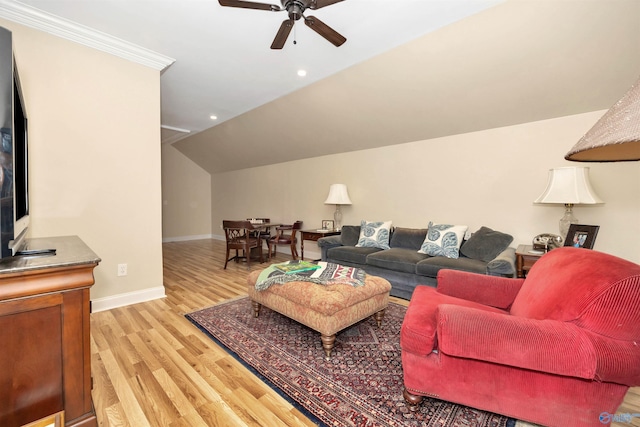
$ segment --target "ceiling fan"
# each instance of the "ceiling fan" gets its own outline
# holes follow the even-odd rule
[[[317,17],[303,15],[306,9],[316,10],[344,0],[281,0],[282,6],[241,0],[219,0],[219,4],[223,6],[252,9],[271,11],[278,12],[283,11],[287,11],[289,18],[283,21],[271,45],[271,49],[282,49],[295,22],[300,19],[303,18],[306,25],[337,47],[342,45],[346,40],[346,38],[321,21]]]

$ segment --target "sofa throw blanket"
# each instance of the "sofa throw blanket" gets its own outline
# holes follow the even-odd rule
[[[294,281],[304,281],[316,283],[321,285],[342,284],[347,284],[356,287],[364,285],[365,277],[365,273],[363,269],[339,265],[339,264],[324,262],[318,262],[319,268],[315,270],[298,272],[299,273],[285,273],[277,268],[278,264],[274,264],[268,267],[261,272],[256,282],[255,289],[259,291],[265,290],[274,284],[282,284]]]

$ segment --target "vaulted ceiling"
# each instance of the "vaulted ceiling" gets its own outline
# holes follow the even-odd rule
[[[640,3],[636,0],[513,0],[503,1],[456,0],[345,0],[312,13],[347,37],[347,43],[338,49],[301,24],[294,26],[296,46],[289,41],[282,51],[272,51],[268,48],[285,14],[220,7],[217,1],[153,0],[21,0],[25,4],[176,59],[162,74],[162,125],[170,143],[210,173],[215,173],[317,156],[422,140],[610,108],[640,76]],[[307,78],[292,77],[300,66],[308,70]],[[209,120],[212,113],[218,116],[217,123]]]
[[[422,140],[606,109],[621,97],[640,75],[640,1],[538,1],[516,1],[499,5],[435,31],[266,104],[226,122],[176,143],[177,148],[211,173],[330,154]]]

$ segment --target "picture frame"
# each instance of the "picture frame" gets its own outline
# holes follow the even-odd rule
[[[329,230],[333,230],[334,228],[334,220],[322,220],[322,229]]]
[[[563,246],[577,247],[580,248],[593,249],[595,240],[600,226],[576,224],[571,224]]]

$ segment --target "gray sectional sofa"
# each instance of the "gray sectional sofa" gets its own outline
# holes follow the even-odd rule
[[[460,246],[458,257],[432,256],[419,252],[429,229],[402,228],[398,227],[391,229],[387,250],[377,247],[356,247],[359,240],[361,227],[348,225],[342,227],[341,235],[324,237],[318,240],[323,260],[349,266],[363,268],[367,273],[386,278],[392,285],[391,295],[409,300],[415,287],[419,284],[435,286],[437,274],[440,269],[453,269],[497,276],[513,277],[515,273],[515,249],[509,245],[513,239],[509,235],[492,230],[486,227],[482,227]]]

